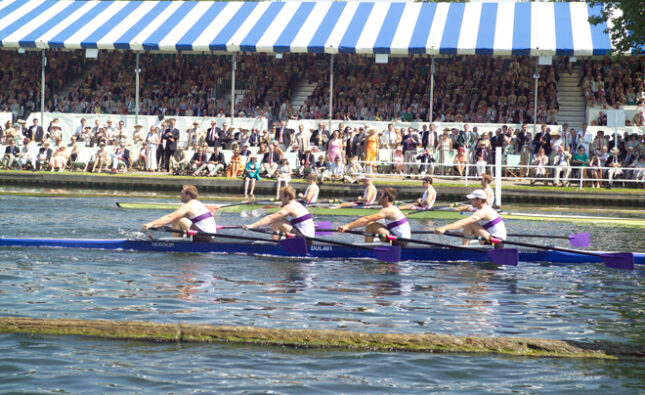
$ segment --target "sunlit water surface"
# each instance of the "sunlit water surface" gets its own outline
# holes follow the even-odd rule
[[[410,263],[390,264],[362,261],[260,258],[237,255],[110,252],[83,250],[13,248],[0,250],[0,316],[129,320],[291,328],[340,329],[369,332],[417,333],[432,332],[462,335],[513,336],[584,340],[605,340],[645,343],[645,269],[628,272],[607,269],[599,264],[569,266],[548,264],[522,263],[515,269],[480,264]],[[572,392],[603,389],[637,393],[645,389],[645,368],[642,363],[402,353],[365,353],[204,344],[177,345],[36,336],[2,335],[0,339],[0,392],[195,392],[199,391],[300,393],[307,392],[366,392],[426,393],[430,390],[450,392]],[[140,224],[162,215],[163,211],[126,211],[115,207],[116,198],[52,198],[0,197],[3,236],[98,238],[140,237]],[[645,251],[642,229],[597,227],[587,224],[506,221],[514,232],[564,234],[589,231],[594,248]],[[248,223],[256,219],[226,213],[216,219],[223,224]],[[427,221],[412,221],[413,228],[428,226]],[[349,218],[327,217],[337,225]]]

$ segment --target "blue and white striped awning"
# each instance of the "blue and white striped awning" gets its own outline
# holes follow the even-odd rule
[[[0,0],[0,46],[7,48],[82,48],[181,51],[356,53],[367,54],[416,54],[572,55],[583,56],[604,54],[613,49],[609,35],[603,32],[605,25],[589,25],[588,16],[600,14],[600,8],[589,7],[585,3],[438,3],[328,2],[217,2],[195,1],[64,1],[42,0]]]

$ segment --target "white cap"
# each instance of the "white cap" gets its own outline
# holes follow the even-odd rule
[[[481,189],[476,189],[478,190],[475,190],[471,193],[466,196],[469,199],[479,198],[480,199],[485,200],[487,199],[487,195],[485,191]]]

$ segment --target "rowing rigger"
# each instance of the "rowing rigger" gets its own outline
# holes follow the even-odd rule
[[[287,257],[302,257],[286,250],[276,243],[256,242],[252,243],[228,242],[194,242],[184,238],[173,238],[150,240],[126,239],[79,239],[35,238],[9,238],[1,237],[0,242],[0,247],[36,247],[136,251],[182,253],[213,253]],[[488,256],[477,251],[457,250],[447,248],[405,247],[401,250],[401,261],[446,262],[489,262]],[[537,262],[571,264],[592,263],[602,263],[602,258],[595,256],[583,255],[560,251],[554,251],[526,249],[519,251],[519,261],[524,262]],[[321,245],[315,244],[307,247],[307,256],[313,258],[336,259],[376,259],[374,252],[364,248],[333,245]],[[645,253],[634,253],[634,264],[645,265]]]
[[[512,212],[501,212],[500,216],[505,220],[509,219],[532,221],[573,222],[602,226],[614,226],[645,227],[645,219],[641,218],[617,217],[591,216],[543,214]],[[313,215],[349,216],[354,217],[368,215],[377,212],[379,208],[333,208],[322,205],[308,206],[309,212]],[[407,213],[413,213],[413,218],[420,219],[458,220],[473,213],[469,212],[450,211],[435,209],[414,211],[403,210]],[[179,208],[180,204],[164,202],[117,202],[117,206],[124,209],[146,209],[167,210]],[[229,207],[222,207],[221,212],[238,212],[265,208],[268,212],[277,211],[278,205],[250,204],[246,202]]]

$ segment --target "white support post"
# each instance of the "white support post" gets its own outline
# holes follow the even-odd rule
[[[332,53],[330,56],[330,78],[329,101],[329,125],[328,125],[330,133],[333,129],[332,130],[333,108],[333,86],[334,64],[334,56]]]
[[[236,57],[236,53],[232,53],[232,64],[231,87],[231,126],[235,125],[234,124],[235,110],[235,75],[237,67]]]
[[[502,147],[496,147],[495,156],[495,207],[501,207],[502,201],[502,196],[501,192],[502,186]]]
[[[535,136],[537,132],[537,113],[538,91],[538,81],[540,77],[539,74],[539,57],[535,57],[536,65],[534,77],[535,81],[534,86],[534,97],[533,128],[533,136]]]
[[[434,85],[434,79],[435,69],[434,56],[431,56],[431,70],[430,91],[429,95],[430,99],[429,108],[429,122],[432,123],[433,121],[433,107]]]
[[[140,54],[138,51],[136,54],[135,81],[135,86],[136,84],[135,91],[135,125],[139,123],[138,119],[140,110],[140,70],[141,72],[140,65]]]
[[[43,129],[46,129],[44,122],[45,102],[45,70],[47,62],[46,54],[46,50],[42,50],[41,73],[41,111],[40,124]]]

